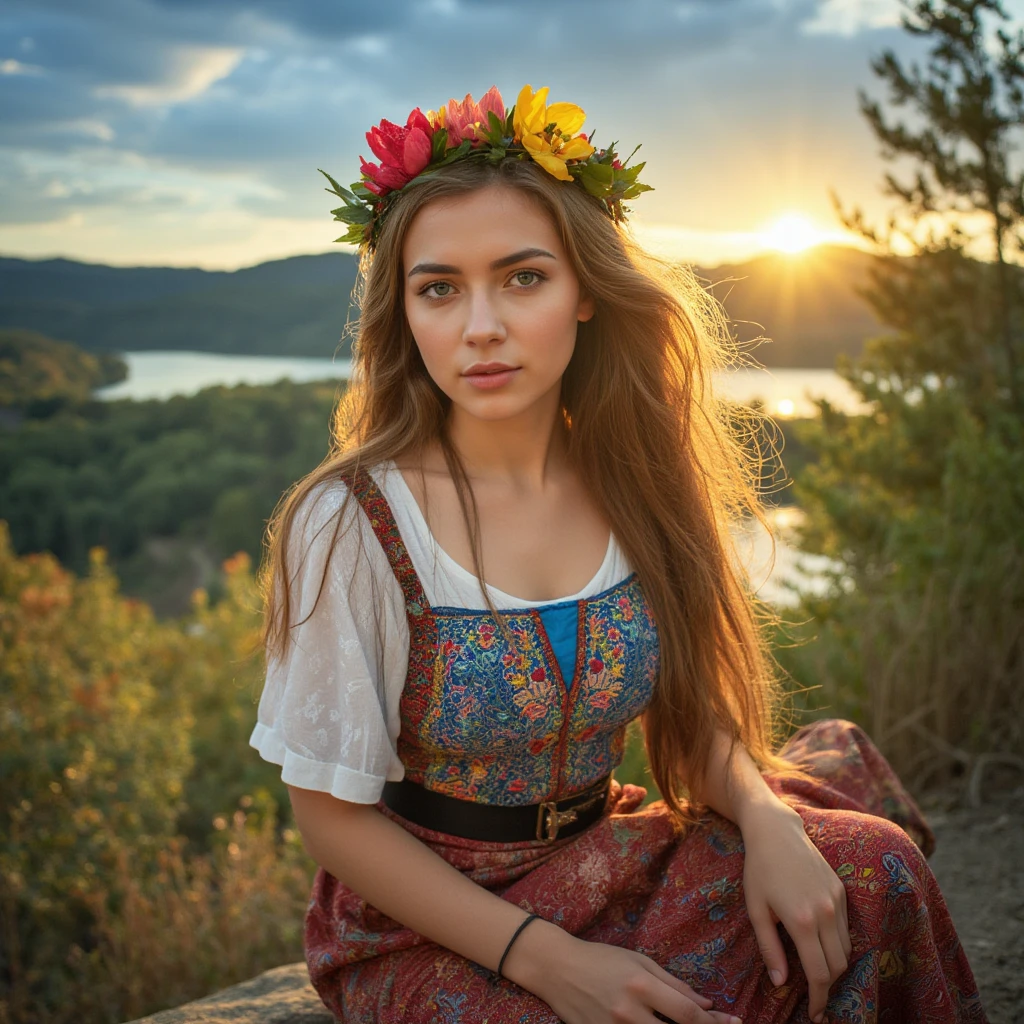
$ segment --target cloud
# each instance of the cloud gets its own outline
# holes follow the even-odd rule
[[[37,65],[26,64],[14,59],[5,59],[0,61],[0,75],[39,75],[44,73],[44,69]]]
[[[212,84],[228,76],[240,63],[245,51],[241,48],[182,46],[168,48],[162,52],[158,79],[141,82],[128,82],[95,86],[93,93],[98,98],[112,97],[124,100],[133,106],[142,107],[173,104],[190,100],[206,92]]]
[[[888,28],[900,25],[900,9],[895,0],[826,0],[813,18],[803,24],[802,29],[808,35],[820,34],[850,36],[868,29]]]

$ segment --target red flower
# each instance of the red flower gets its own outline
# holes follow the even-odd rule
[[[381,160],[380,165],[367,162],[360,154],[360,162],[366,188],[382,197],[392,190],[402,187],[424,170],[431,158],[431,140],[434,130],[430,122],[417,106],[410,114],[404,128],[385,119],[365,134],[372,152]]]
[[[530,753],[534,755],[540,754],[546,747],[548,745],[546,740],[542,739],[535,739],[530,742],[529,747]]]
[[[524,780],[520,779],[516,779],[511,782],[506,787],[509,792],[521,792],[526,788],[526,784]]]
[[[604,664],[602,660],[598,658],[592,658],[589,663],[590,671],[595,674],[600,673],[604,668]]]
[[[546,675],[544,667],[538,667],[531,672],[531,679],[536,682],[540,682],[544,680]]]

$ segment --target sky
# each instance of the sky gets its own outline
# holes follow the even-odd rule
[[[598,147],[616,140],[620,152],[648,161],[640,178],[655,188],[634,201],[631,223],[650,248],[707,266],[746,259],[776,244],[779,218],[799,216],[817,239],[848,242],[829,200],[829,189],[879,222],[894,202],[880,191],[887,164],[858,106],[858,88],[884,102],[885,86],[871,71],[870,60],[888,48],[908,63],[925,55],[922,43],[900,28],[897,0],[376,0],[5,0],[0,10],[0,255],[33,258],[59,256],[115,265],[158,265],[232,269],[290,255],[340,250],[321,167],[345,184],[359,180],[359,155],[372,159],[364,134],[383,117],[403,123],[413,106],[428,109],[496,84],[510,107],[523,83],[550,86],[549,100],[578,103]]]

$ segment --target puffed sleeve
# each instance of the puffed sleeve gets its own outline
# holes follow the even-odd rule
[[[398,757],[399,703],[408,665],[409,635],[401,589],[364,512],[353,495],[340,515],[348,485],[334,480],[322,482],[305,495],[297,508],[289,536],[284,538],[288,576],[291,582],[290,627],[283,657],[277,658],[267,652],[265,681],[250,742],[263,758],[282,767],[283,782],[302,788],[327,792],[340,799],[372,805],[381,797],[385,781],[403,779],[405,769]],[[330,553],[330,565],[321,591],[321,578]]]

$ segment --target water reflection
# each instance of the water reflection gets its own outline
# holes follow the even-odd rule
[[[791,606],[798,600],[793,587],[813,594],[824,594],[827,584],[825,574],[828,569],[838,570],[840,566],[829,558],[800,551],[795,544],[794,530],[805,518],[803,511],[795,506],[782,506],[768,511],[768,518],[772,534],[775,538],[775,562],[771,564],[771,537],[757,521],[751,518],[736,527],[733,532],[739,559],[759,597],[774,605]]]

